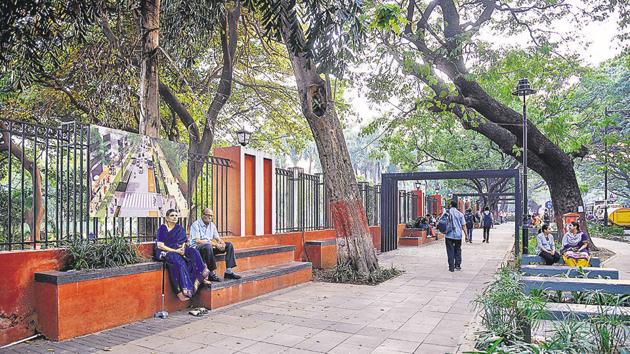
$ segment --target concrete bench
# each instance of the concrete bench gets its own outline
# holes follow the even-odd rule
[[[603,306],[595,305],[576,304],[566,303],[549,303],[545,305],[544,311],[538,313],[538,319],[555,321],[574,320],[584,320],[589,318],[596,317],[603,314],[608,315],[616,315],[621,316],[625,319],[630,319],[630,308],[626,307]]]
[[[520,271],[523,275],[530,276],[563,276],[575,278],[583,275],[585,278],[600,278],[619,279],[619,271],[615,269],[611,268],[587,267],[583,268],[564,266],[559,266],[553,265],[549,266],[545,265],[524,265],[520,267]]]
[[[630,294],[630,281],[626,280],[604,279],[567,278],[547,277],[527,276],[521,278],[521,283],[523,287],[523,291],[527,294],[536,289],[558,291],[592,291],[599,290],[606,293],[615,294]]]
[[[608,315],[619,315],[626,319],[630,318],[630,308],[624,307],[604,306],[594,305],[576,304],[554,303],[550,303],[545,306],[545,313],[543,319],[552,320],[567,320],[571,319],[582,320],[592,317],[596,317],[603,314]]]
[[[161,310],[162,279],[165,279],[164,298],[165,308],[168,312],[183,310],[190,305],[201,306],[212,309],[248,299],[276,290],[306,282],[311,280],[311,263],[294,261],[295,245],[273,245],[240,249],[235,252],[238,265],[237,272],[243,277],[238,280],[229,280],[211,284],[211,287],[202,287],[192,301],[180,302],[168,284],[170,280],[168,271],[163,273],[163,262],[149,262],[129,265],[122,267],[73,271],[47,271],[34,273],[35,292],[34,299],[37,318],[37,331],[52,340],[64,340],[118,326],[152,317],[155,312]],[[217,273],[221,276],[225,268],[224,255],[218,255]],[[120,301],[120,294],[126,294],[126,301]]]
[[[521,264],[523,265],[527,265],[535,263],[545,263],[544,259],[537,255],[523,255],[521,258]],[[590,262],[590,267],[599,267],[601,266],[601,262],[600,258],[596,257],[591,257]],[[561,257],[558,263],[559,264],[564,264],[564,262],[562,258]]]
[[[337,249],[335,237],[330,239],[306,241],[304,244],[305,252],[309,260],[312,264],[313,268],[326,269],[335,268],[337,261]]]

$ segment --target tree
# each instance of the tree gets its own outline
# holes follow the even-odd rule
[[[378,269],[378,263],[372,242],[367,221],[360,197],[356,179],[340,121],[337,115],[330,78],[330,74],[339,74],[343,72],[344,60],[349,58],[358,47],[363,30],[360,14],[361,10],[359,2],[325,1],[251,0],[251,4],[259,12],[268,37],[285,44],[291,61],[302,111],[311,129],[317,148],[324,175],[324,183],[329,197],[333,225],[337,233],[337,265],[348,265],[360,274],[366,274]]]
[[[630,73],[629,60],[630,54],[626,53],[604,63],[598,67],[586,72],[571,96],[567,98],[567,104],[572,114],[581,118],[582,124],[578,126],[580,135],[586,142],[589,148],[589,154],[576,164],[577,173],[581,181],[585,183],[592,197],[602,201],[604,184],[603,175],[606,160],[608,161],[609,181],[609,191],[619,196],[621,201],[630,202],[630,153],[628,143],[630,136]],[[606,116],[606,109],[618,111]]]
[[[535,46],[548,53],[554,52],[555,46],[548,39],[546,27],[554,20],[571,14],[571,7],[563,2],[530,1],[521,6],[503,2],[481,0],[458,3],[451,0],[438,0],[425,4],[412,0],[403,2],[403,7],[388,5],[377,6],[375,13],[375,27],[382,29],[382,40],[405,74],[421,82],[428,91],[419,103],[437,113],[447,113],[456,117],[465,129],[477,132],[494,142],[503,152],[521,160],[522,132],[522,118],[515,98],[508,102],[501,100],[489,93],[489,88],[480,82],[474,62],[481,70],[485,63],[483,53],[489,51],[488,46],[479,40],[479,32],[482,27],[502,33],[512,33],[518,30],[524,30],[529,33]],[[557,222],[563,213],[576,212],[583,203],[573,164],[573,158],[584,156],[586,151],[582,149],[567,153],[547,136],[530,120],[528,124],[528,166],[545,180],[550,190]],[[528,67],[506,75],[514,86],[518,77],[527,76]],[[533,86],[540,82],[533,79]]]
[[[141,48],[140,65],[141,67],[139,91],[140,116],[139,127],[140,134],[147,135],[155,138],[159,137],[160,121],[159,111],[158,76],[158,58],[160,18],[160,0],[140,0],[140,35],[142,43]]]

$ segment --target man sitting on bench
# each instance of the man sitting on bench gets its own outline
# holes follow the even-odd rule
[[[225,253],[226,270],[224,276],[225,279],[240,279],[240,276],[232,272],[231,268],[236,267],[236,262],[234,249],[232,243],[223,241],[219,236],[216,226],[212,221],[214,215],[212,209],[206,207],[202,212],[202,218],[197,220],[192,224],[190,234],[190,246],[198,249],[203,259],[211,273],[208,278],[211,281],[222,281],[215,273],[216,265],[215,254],[220,253]]]

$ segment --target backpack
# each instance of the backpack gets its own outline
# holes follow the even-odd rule
[[[488,214],[483,216],[483,226],[486,227],[491,227],[492,225],[492,217],[491,213]]]
[[[465,214],[465,221],[468,227],[469,224],[470,225],[474,224],[474,215],[470,213],[466,213],[468,214]]]
[[[438,222],[437,227],[440,232],[444,234],[451,232],[452,228],[452,220],[451,216],[449,212],[445,212],[439,219]]]

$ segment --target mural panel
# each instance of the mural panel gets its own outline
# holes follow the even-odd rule
[[[177,209],[182,217],[187,217],[189,208],[187,202],[188,183],[187,168],[187,145],[113,129],[95,126],[91,126],[90,132],[91,182],[91,191],[90,216],[95,217],[163,217],[168,209]]]

